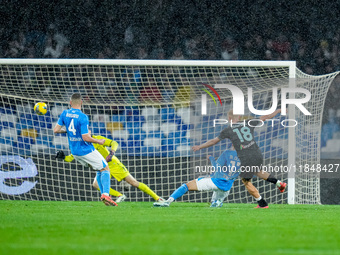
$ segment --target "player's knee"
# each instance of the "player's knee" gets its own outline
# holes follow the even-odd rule
[[[182,186],[186,186],[188,190],[197,190],[197,184],[196,180],[192,180],[194,181],[191,181],[187,183],[182,185]]]
[[[257,190],[253,184],[251,182],[251,178],[242,178],[242,181],[249,193],[250,191],[251,195],[252,193],[257,192]]]
[[[187,183],[184,183],[180,186],[185,188],[188,189],[188,187]]]
[[[139,182],[130,175],[128,176],[124,179],[124,180],[132,186],[138,188],[139,184]]]

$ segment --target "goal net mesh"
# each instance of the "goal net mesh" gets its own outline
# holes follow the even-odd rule
[[[250,118],[254,117],[247,108],[247,87],[253,87],[253,104],[255,109],[270,109],[273,100],[272,89],[277,88],[289,87],[289,68],[284,66],[233,66],[225,62],[218,66],[202,65],[202,60],[198,66],[193,60],[190,65],[159,64],[155,60],[148,64],[131,61],[131,65],[113,61],[102,64],[100,60],[87,64],[45,64],[43,59],[40,64],[0,64],[0,199],[98,201],[99,193],[91,185],[95,176],[95,171],[84,167],[75,161],[68,163],[55,159],[55,155],[58,150],[63,150],[67,156],[70,152],[68,146],[67,136],[63,134],[53,135],[53,128],[63,110],[69,108],[69,98],[75,92],[81,93],[84,99],[83,110],[89,117],[92,134],[99,134],[118,142],[119,146],[116,155],[138,181],[145,183],[160,196],[166,198],[183,183],[208,173],[197,171],[196,166],[208,165],[207,155],[217,157],[232,145],[225,139],[213,147],[195,152],[191,151],[191,146],[200,144],[218,136],[226,125],[213,125],[215,119],[227,119],[227,113],[232,107],[232,99],[230,91],[226,89],[215,89],[221,99],[222,105],[213,93],[216,103],[207,95],[207,115],[202,115],[201,99],[206,83],[214,88],[216,84],[232,84],[241,89],[245,96],[245,117]],[[324,103],[329,86],[336,74],[320,76],[308,76],[296,69],[295,86],[309,89],[313,98],[304,105],[312,115],[307,117],[299,110],[295,109],[295,118],[298,124],[295,128],[295,165],[319,164],[320,151],[321,122]],[[255,137],[264,157],[264,166],[288,166],[288,129],[280,123],[289,117],[275,116],[281,121],[267,122],[262,126],[255,128]],[[320,193],[319,176],[316,174],[295,172],[295,203],[320,203]],[[287,192],[280,194],[275,186],[254,177],[253,183],[269,203],[287,203]],[[123,182],[119,183],[112,177],[111,187],[127,195],[130,201],[152,201],[151,197]],[[254,202],[238,178],[225,202],[247,203]],[[210,202],[211,192],[190,192],[182,197],[179,201]],[[33,112],[33,105],[40,101],[45,102],[48,106],[48,114],[40,116]],[[287,181],[287,174],[283,172],[273,173],[282,181]]]

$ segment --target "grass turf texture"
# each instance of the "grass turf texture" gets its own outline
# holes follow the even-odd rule
[[[221,208],[211,208],[205,203],[174,203],[168,208],[153,208],[152,203],[142,202],[125,202],[116,207],[106,207],[100,202],[52,202],[30,201],[0,201],[0,254],[112,254],[256,254],[340,254],[340,206],[316,205],[270,205],[269,209],[253,209],[254,204],[226,204]]]

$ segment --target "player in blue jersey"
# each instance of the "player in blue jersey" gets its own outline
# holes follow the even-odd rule
[[[208,158],[210,160],[213,167],[213,173],[208,177],[204,177],[193,180],[181,186],[171,194],[167,201],[159,202],[155,202],[153,205],[156,207],[169,207],[172,202],[177,199],[184,195],[188,191],[214,191],[212,199],[212,203],[211,207],[222,207],[223,201],[228,195],[235,179],[239,176],[240,172],[240,160],[238,159],[236,151],[232,150],[225,150],[221,155],[216,161],[213,157],[209,155]],[[257,191],[256,200],[260,202],[261,198],[256,188],[253,185],[253,188]]]
[[[228,184],[227,191],[221,190],[214,190],[212,197],[212,202],[211,207],[222,207],[224,199],[228,196],[231,188],[234,181],[239,175],[240,161],[237,156],[235,151],[231,151],[225,150],[217,160],[209,154],[206,159],[210,160],[214,170],[211,175],[211,179],[215,182],[219,182],[219,179],[224,180],[224,179],[229,180]]]
[[[104,158],[94,147],[92,143],[96,143],[103,145],[106,139],[96,139],[91,136],[88,129],[89,121],[88,116],[81,111],[82,101],[80,93],[76,93],[71,96],[70,105],[71,103],[71,109],[65,110],[62,113],[54,129],[54,133],[67,133],[70,150],[75,159],[84,166],[92,166],[93,169],[98,171],[96,177],[101,194],[101,199],[107,206],[118,206],[111,198],[109,194],[110,188],[110,174],[108,164]],[[65,126],[66,130],[61,127]]]

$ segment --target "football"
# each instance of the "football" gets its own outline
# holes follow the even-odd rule
[[[45,115],[47,112],[47,107],[46,103],[42,102],[39,102],[35,104],[34,109],[35,113],[39,115]]]

